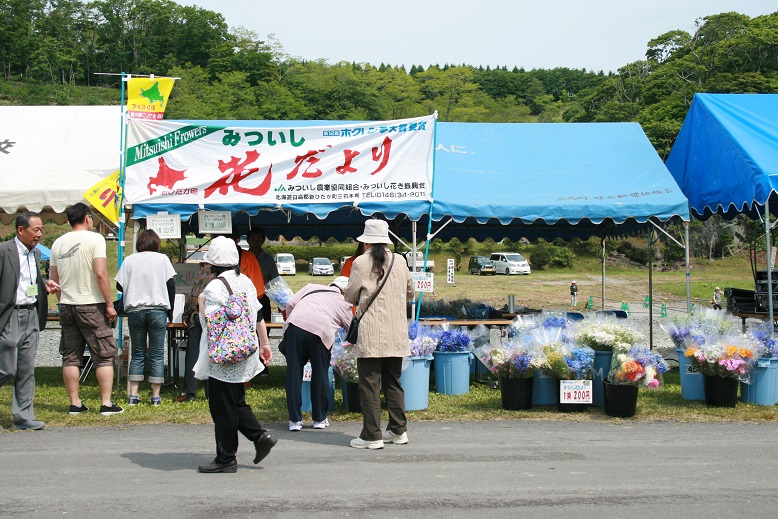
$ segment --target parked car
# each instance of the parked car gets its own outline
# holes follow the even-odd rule
[[[295,259],[293,255],[288,253],[280,253],[275,255],[275,261],[277,269],[280,275],[296,275]]]
[[[426,270],[425,268],[424,257],[424,253],[417,250],[415,258],[415,271],[425,271],[430,272],[434,271],[435,261],[428,259],[426,265]],[[414,257],[413,252],[409,251],[404,253],[409,269],[414,270]]]
[[[328,258],[320,257],[315,257],[309,264],[308,273],[313,276],[318,275],[334,275],[334,269],[332,263]]]
[[[473,256],[469,258],[468,270],[469,274],[473,275],[476,274],[481,275],[488,274],[495,275],[496,271],[494,263],[486,256]]]
[[[518,253],[505,252],[501,253],[493,253],[490,255],[490,259],[494,264],[497,273],[509,275],[514,274],[521,274],[528,275],[532,272],[530,266],[525,257]]]

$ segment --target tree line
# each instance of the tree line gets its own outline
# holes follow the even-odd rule
[[[179,77],[167,107],[166,117],[175,119],[326,120],[384,120],[422,116],[437,110],[441,121],[478,122],[639,122],[662,159],[667,157],[695,93],[775,93],[778,89],[778,12],[753,18],[732,12],[698,18],[693,33],[675,29],[648,41],[645,56],[610,73],[564,68],[526,70],[484,67],[468,64],[377,64],[307,60],[286,54],[281,43],[271,36],[263,39],[247,29],[229,27],[221,14],[197,7],[181,6],[169,0],[0,0],[0,104],[117,104],[121,80],[116,73],[151,74]],[[698,246],[712,253],[722,246],[706,242]]]

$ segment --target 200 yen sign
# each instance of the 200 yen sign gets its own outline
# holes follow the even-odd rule
[[[415,287],[415,292],[434,292],[434,282],[433,273],[421,272],[412,272],[412,276]]]
[[[587,404],[592,404],[592,380],[560,380],[560,403]]]

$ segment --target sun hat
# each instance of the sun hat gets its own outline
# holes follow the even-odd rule
[[[234,240],[223,236],[216,236],[211,242],[203,258],[204,262],[208,263],[215,266],[224,267],[232,267],[238,265],[239,259],[237,248]]]
[[[345,276],[337,276],[333,281],[329,283],[329,286],[335,286],[340,289],[340,290],[345,291],[348,285],[349,278]]]
[[[357,241],[364,243],[373,244],[380,243],[387,244],[391,244],[392,242],[389,237],[388,232],[388,223],[382,220],[372,219],[365,222],[365,228],[363,234],[357,238]]]

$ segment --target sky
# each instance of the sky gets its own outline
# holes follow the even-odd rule
[[[629,63],[644,59],[648,41],[669,31],[679,29],[694,33],[696,20],[705,16],[733,11],[753,17],[778,11],[769,0],[653,0],[649,2],[635,2],[628,0],[482,0],[478,1],[448,0],[394,0],[390,1],[340,0],[325,2],[318,0],[174,0],[181,5],[194,5],[222,14],[231,28],[244,27],[253,31],[262,39],[273,34],[288,55],[307,60],[323,59],[332,64],[342,61],[361,63],[403,65],[408,69],[413,65],[447,64],[534,69],[562,67],[609,72]]]

